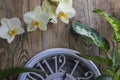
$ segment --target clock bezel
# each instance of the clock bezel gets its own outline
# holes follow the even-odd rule
[[[89,68],[95,73],[95,77],[96,76],[102,75],[101,74],[95,64],[90,60],[85,59],[76,55],[77,53],[81,53],[79,52],[78,51],[66,48],[51,48],[53,49],[48,49],[41,52],[40,52],[29,60],[25,65],[25,67],[32,67],[41,60],[42,60],[50,56],[61,55],[68,55],[72,57],[74,57],[79,60],[82,61],[84,61],[82,62],[89,66]],[[28,73],[23,73],[19,75],[18,80],[22,80],[25,79],[25,78],[27,74]]]

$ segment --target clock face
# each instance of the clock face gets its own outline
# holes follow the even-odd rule
[[[95,80],[96,77],[100,75],[100,72],[99,71],[92,61],[87,60],[77,56],[77,55],[75,54],[79,52],[73,50],[62,48],[53,48],[55,49],[50,49],[39,53],[35,56],[29,61],[28,62],[25,66],[27,67],[31,67],[39,69],[48,73],[44,75],[45,74],[39,74],[32,72],[20,74],[19,78],[17,79],[20,80]]]

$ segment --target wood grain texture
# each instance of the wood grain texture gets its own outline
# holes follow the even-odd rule
[[[29,34],[24,34],[24,36],[17,36],[14,42],[9,45],[8,43],[6,47],[10,47],[10,49],[14,49],[16,45],[17,42],[21,41],[22,37],[27,36],[23,44],[22,42],[20,47],[18,45],[15,53],[10,53],[8,54],[6,49],[1,45],[0,46],[0,69],[2,69],[14,66],[23,66],[28,60],[39,52],[42,51],[46,49],[60,47],[69,48],[77,50],[83,53],[89,54],[93,54],[98,55],[103,53],[100,49],[91,43],[81,37],[77,37],[71,34],[70,30],[71,22],[74,20],[79,21],[97,30],[109,40],[111,40],[113,37],[113,30],[106,20],[103,17],[92,12],[95,8],[100,8],[106,12],[110,14],[119,19],[120,17],[120,0],[73,0],[74,5],[73,5],[76,11],[76,15],[71,19],[70,20],[70,24],[65,24],[58,19],[58,23],[56,24],[48,24],[48,30],[44,32],[37,30],[35,32],[27,33]],[[22,27],[27,28],[27,26],[23,21],[23,14],[28,11],[33,10],[36,5],[41,5],[42,0],[0,0],[0,19],[2,19],[4,17],[8,18],[15,17],[19,17],[22,23]],[[8,80],[16,80],[17,75],[16,77],[12,77],[5,79]]]

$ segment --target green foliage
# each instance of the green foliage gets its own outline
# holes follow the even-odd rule
[[[109,56],[99,56],[84,54],[76,54],[79,56],[84,58],[89,59],[98,63],[104,64],[105,68],[103,67],[102,67],[104,72],[106,75],[104,79],[104,76],[102,76],[99,78],[97,79],[100,80],[109,80],[108,77],[106,77],[107,76],[109,76],[116,80],[119,80],[120,78],[119,79],[120,75],[119,70],[120,68],[118,60],[118,57],[116,51],[115,52],[114,48]]]
[[[94,55],[82,54],[76,54],[79,56],[84,58],[89,59],[98,63],[101,63],[106,65],[109,66],[113,64],[111,59],[105,56],[98,56]]]
[[[111,25],[114,30],[114,38],[116,42],[114,44],[117,46],[113,47],[113,48],[109,55],[106,56],[112,59],[112,65],[110,66],[106,66],[110,68],[106,69],[107,74],[113,78],[115,80],[120,80],[120,53],[118,47],[120,40],[120,20],[117,19],[111,16],[104,12],[100,9],[97,9],[92,12],[97,13],[103,16]]]
[[[94,13],[97,13],[103,16],[111,25],[114,30],[114,39],[118,42],[120,42],[120,20],[117,19],[107,14],[100,9],[93,10]]]
[[[92,60],[93,61],[97,62],[101,64],[105,64],[103,65],[105,66],[101,67],[103,71],[103,74],[101,76],[97,77],[97,80],[120,80],[120,54],[118,44],[119,46],[120,38],[120,21],[113,17],[107,14],[100,9],[97,9],[92,12],[97,13],[103,16],[111,25],[114,30],[114,38],[116,42],[114,42],[112,43],[116,46],[111,47],[112,49],[113,50],[109,50],[110,48],[109,44],[106,38],[105,38],[101,35],[95,30],[91,28],[90,27],[78,22],[74,21],[72,24],[72,28],[75,33],[77,33],[77,35],[87,37],[87,39],[91,41],[99,47],[106,51],[108,53],[103,56],[101,55],[97,56],[93,55],[82,54],[78,54],[78,56],[88,59]]]
[[[96,80],[114,80],[109,76],[100,76],[96,78],[98,79]]]
[[[79,35],[81,35],[85,37],[87,37],[87,39],[91,40],[91,41],[101,48],[107,52],[110,48],[109,44],[107,40],[108,39],[106,39],[95,30],[91,28],[90,27],[83,24],[79,22],[75,21],[72,23],[72,27],[73,31]]]
[[[12,67],[14,68],[10,68],[0,71],[0,80],[12,75],[25,72],[35,72],[39,74],[42,73],[43,74],[47,74],[45,72],[37,69],[26,67]]]

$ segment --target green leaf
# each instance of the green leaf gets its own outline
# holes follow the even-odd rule
[[[113,65],[110,67],[112,67],[111,71],[112,69],[113,73],[116,73],[119,69],[119,60],[116,50],[115,52],[115,48],[113,48],[111,52],[110,56],[112,60]]]
[[[113,65],[116,65],[118,62],[118,57],[116,52],[114,48],[113,48],[111,52],[111,56],[113,63]]]
[[[99,47],[106,51],[108,51],[110,48],[109,44],[107,40],[108,39],[106,39],[95,30],[91,28],[90,27],[83,24],[79,22],[75,21],[73,21],[72,26],[73,31],[79,35],[81,35],[88,38],[89,39]]]
[[[101,67],[100,69],[102,73],[103,74],[111,76],[115,75],[114,74],[112,68],[113,67],[106,66]]]
[[[108,66],[111,66],[112,64],[112,60],[110,58],[103,56],[90,55],[86,54],[79,54],[81,53],[77,54],[79,56],[84,58],[89,59],[95,62],[104,64]]]
[[[113,76],[115,75],[115,73],[112,69],[112,67],[108,68],[106,68],[105,72],[106,71],[108,75]]]
[[[97,80],[113,80],[111,77],[107,76],[100,75],[102,76],[97,77]]]
[[[117,42],[120,42],[120,21],[117,19],[107,14],[100,9],[97,9],[92,12],[97,13],[103,16],[110,24],[114,30],[114,37]]]
[[[26,72],[34,72],[38,73],[47,74],[45,72],[34,68],[24,67],[16,67],[12,68],[6,69],[2,71],[0,71],[0,79],[3,79],[14,74],[16,74]]]

